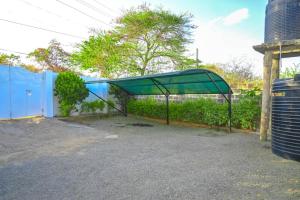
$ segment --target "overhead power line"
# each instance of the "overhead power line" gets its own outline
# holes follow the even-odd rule
[[[55,16],[61,19],[63,19],[72,23],[76,23],[77,24],[85,27],[88,28],[86,25],[76,22],[70,19],[56,13],[51,11],[51,10],[46,9],[42,7],[32,4],[32,3],[25,0],[19,0],[21,1],[25,4],[29,6],[33,7],[39,10],[39,11],[43,11],[48,14]]]
[[[99,5],[105,8],[110,10],[111,11],[117,13],[115,14],[119,14],[119,13],[115,11],[115,10],[100,2],[96,0],[92,0],[95,2]]]
[[[47,29],[42,27],[31,25],[26,24],[18,22],[5,19],[0,18],[0,21],[8,22],[9,23],[16,24],[18,25],[27,27],[36,29],[45,31],[54,33],[63,35],[76,38],[83,39],[84,39],[83,37],[71,34],[66,33],[53,30]]]
[[[109,17],[114,17],[114,16],[107,12],[106,11],[104,12],[93,5],[83,0],[76,0],[76,1],[85,6],[86,6],[86,7],[91,9],[97,13],[98,13],[102,14],[101,13],[111,16]]]
[[[66,6],[86,16],[96,21],[106,25],[108,26],[112,26],[111,25],[105,22],[94,17],[90,15],[85,13],[85,12],[82,11],[77,8],[74,7],[68,4],[63,2],[64,1],[58,0],[56,0],[57,2]]]
[[[0,48],[0,51],[10,52],[13,53],[25,55],[30,55],[27,53],[16,51],[6,49]]]

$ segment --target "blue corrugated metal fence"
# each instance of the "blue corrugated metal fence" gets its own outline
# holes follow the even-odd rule
[[[34,73],[27,70],[21,67],[9,66],[4,65],[0,65],[0,119],[13,119],[26,117],[33,116],[40,116],[53,117],[56,113],[56,108],[55,99],[53,94],[54,84],[57,74],[50,71],[46,71],[41,73]],[[90,90],[107,99],[108,92],[108,88],[107,84],[96,84],[89,86]],[[96,99],[92,94],[85,100],[92,101]],[[94,78],[86,77],[81,77],[85,80],[94,80]]]

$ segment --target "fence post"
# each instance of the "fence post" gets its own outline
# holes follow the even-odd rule
[[[166,115],[168,115],[166,117],[167,125],[169,125],[169,94],[166,94],[166,113],[167,111]]]
[[[124,109],[125,117],[129,116],[128,115],[128,107],[127,107],[129,96],[130,95],[126,94],[124,102]]]
[[[232,95],[229,91],[228,96],[228,107],[229,121],[229,132],[233,131],[232,130]]]
[[[9,114],[11,120],[12,118],[12,91],[11,80],[12,82],[11,77],[11,65],[9,65],[9,84],[8,82],[9,86]]]
[[[50,117],[50,118],[54,116],[54,103],[53,99],[54,97],[54,86],[53,77],[54,73],[51,71],[47,71],[49,70],[45,71],[45,78],[44,83],[45,87],[42,89],[44,90],[43,93],[45,94],[44,97],[44,111],[43,115],[46,117]]]

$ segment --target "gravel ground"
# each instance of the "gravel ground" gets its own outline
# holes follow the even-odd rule
[[[172,199],[229,200],[253,199],[286,200],[300,200],[300,163],[282,159],[272,154],[269,143],[260,144],[258,135],[237,133],[229,134],[208,129],[192,128],[176,126],[167,126],[134,118],[115,117],[106,119],[78,119],[74,122],[40,118],[16,121],[0,122],[0,199],[18,199],[22,200],[49,199],[53,200],[66,199],[99,199],[108,200],[131,199],[141,200],[145,199],[162,200]]]

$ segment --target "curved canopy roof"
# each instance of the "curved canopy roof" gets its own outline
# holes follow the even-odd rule
[[[215,73],[211,71],[204,69],[191,69],[193,70],[180,71],[143,76],[109,80],[93,81],[87,82],[87,84],[101,82],[106,82],[110,84],[114,85],[120,88],[126,92],[131,95],[156,95],[191,94],[228,94],[233,92],[227,82],[221,77]]]
[[[165,95],[166,99],[167,116],[166,117],[168,125],[169,123],[169,95],[188,94],[222,94],[229,104],[228,108],[229,122],[230,131],[231,129],[231,97],[232,91],[230,87],[224,79],[215,73],[211,71],[204,69],[194,69],[192,70],[180,71],[167,73],[157,74],[145,76],[125,78],[112,80],[106,80],[92,81],[86,82],[86,84],[101,83],[108,83],[114,85],[118,87],[130,95]],[[119,109],[112,105],[107,102],[108,104],[127,116],[127,112]],[[91,91],[90,92],[106,102],[106,100]]]

